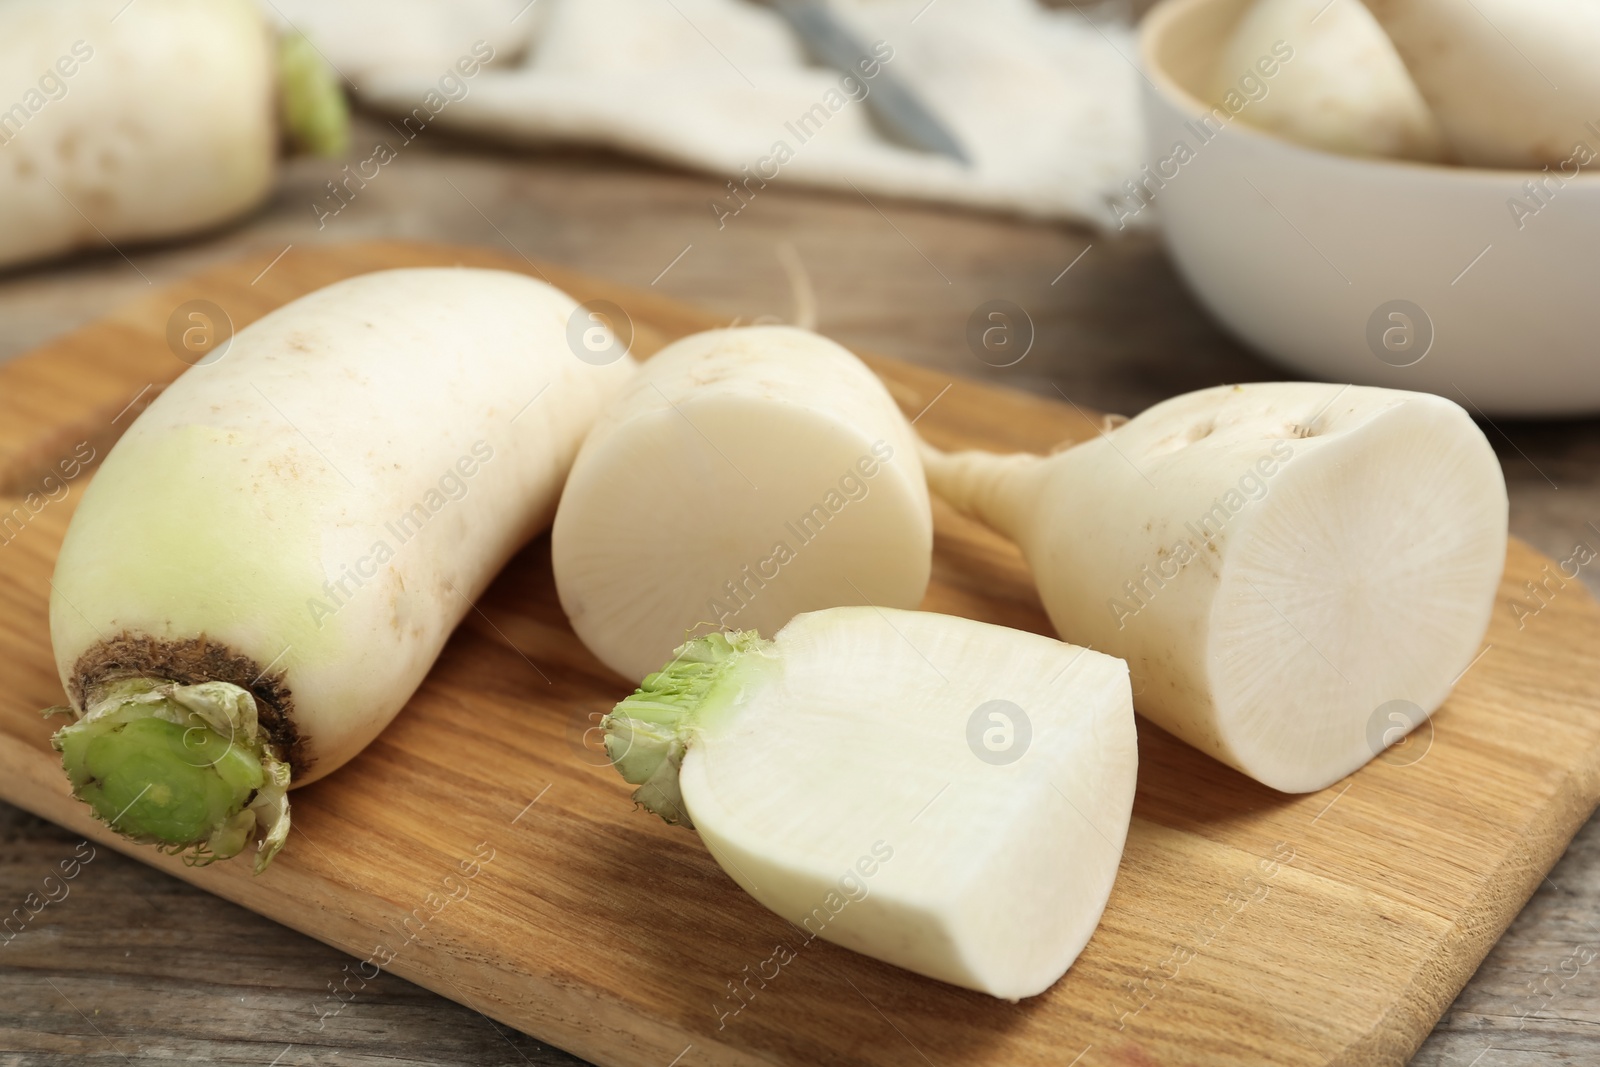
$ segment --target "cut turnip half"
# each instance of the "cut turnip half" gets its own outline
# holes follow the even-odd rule
[[[633,681],[654,670],[691,635],[729,628],[772,633],[800,612],[847,604],[914,608],[924,595],[931,567],[932,526],[928,495],[912,430],[879,380],[851,353],[821,336],[786,326],[717,330],[685,338],[656,354],[606,410],[585,442],[564,491],[552,533],[554,573],[560,600],[579,638],[609,667]]]
[[[938,614],[844,606],[797,616],[769,642],[752,633],[714,634],[693,640],[606,719],[607,749],[640,803],[672,822],[692,824],[724,870],[757,900],[806,932],[924,975],[1012,1000],[1043,992],[1064,973],[1085,946],[1107,903],[1126,837],[1136,781],[1137,747],[1126,665],[1119,660],[1030,633]]]
[[[1381,707],[1405,700],[1415,723],[1438,707],[1478,652],[1505,560],[1508,506],[1502,471],[1484,435],[1458,405],[1436,396],[1392,390],[1303,383],[1268,383],[1203,390],[1166,401],[1116,429],[1050,457],[924,452],[931,485],[942,497],[1017,541],[1030,563],[1045,607],[1062,637],[1128,660],[1140,713],[1188,742],[1279,791],[1314,791],[1342,778],[1398,739]]]

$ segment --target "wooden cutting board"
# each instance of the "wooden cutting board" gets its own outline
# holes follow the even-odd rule
[[[71,482],[65,499],[26,496],[59,461],[86,447],[102,454],[166,380],[185,369],[166,342],[171,312],[192,298],[217,303],[238,328],[289,299],[348,275],[386,267],[459,263],[540,273],[581,299],[609,298],[632,316],[640,355],[683,333],[726,323],[663,299],[480,249],[390,243],[294,249],[267,270],[272,251],[163,291],[0,369],[0,515],[21,506],[27,523],[0,536],[0,796],[350,953],[345,994],[355,1000],[375,964],[602,1065],[709,1065],[1289,1065],[1401,1063],[1412,1053],[1600,798],[1600,611],[1578,582],[1548,578],[1547,560],[1514,541],[1486,651],[1432,723],[1352,777],[1317,795],[1279,796],[1140,721],[1140,782],[1123,867],[1101,927],[1069,974],[1046,994],[1014,1005],[917,977],[819,941],[812,943],[736,889],[695,837],[635,810],[587,730],[628,687],[589,656],[566,626],[555,596],[544,538],[525,549],[477,606],[407,710],[357,761],[294,796],[294,829],[285,852],[258,878],[240,861],[194,870],[145,848],[125,848],[70,798],[37,709],[62,701],[48,645],[46,609],[52,560],[88,473]],[[870,361],[935,445],[1041,449],[1094,432],[1090,415],[1066,406],[877,358]],[[939,505],[934,582],[924,607],[1046,633],[1050,630],[1016,550]],[[798,957],[765,982],[753,976],[781,944]],[[1546,583],[1544,608],[1518,619],[1527,581]]]

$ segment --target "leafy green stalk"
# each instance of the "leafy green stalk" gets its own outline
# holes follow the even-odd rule
[[[646,677],[635,693],[619,702],[601,724],[608,756],[625,781],[638,786],[633,800],[671,824],[693,827],[677,781],[682,761],[697,732],[731,707],[740,691],[749,667],[766,660],[771,644],[752,631],[712,634],[691,640],[676,650],[673,660],[661,670]]]

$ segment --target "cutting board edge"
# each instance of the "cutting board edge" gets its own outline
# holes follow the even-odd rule
[[[1523,862],[1509,861],[1490,871],[1474,900],[1476,906],[1451,920],[1437,952],[1420,962],[1404,992],[1366,1035],[1346,1047],[1329,1063],[1329,1067],[1360,1067],[1377,1062],[1408,1063],[1561,858],[1580,829],[1600,808],[1600,750],[1592,750],[1589,766],[1569,771],[1551,802],[1540,810],[1547,820],[1554,809],[1557,827],[1539,839],[1537,848],[1530,849]],[[1425,979],[1429,971],[1441,976],[1456,975],[1430,988]]]

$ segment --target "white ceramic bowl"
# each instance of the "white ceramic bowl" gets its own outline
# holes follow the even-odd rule
[[[1217,52],[1251,0],[1166,0],[1148,14],[1140,30],[1151,188],[1170,252],[1191,288],[1218,318],[1260,353],[1310,377],[1436,392],[1487,415],[1571,415],[1600,411],[1600,160],[1552,192],[1536,213],[1516,219],[1509,202],[1537,203],[1523,186],[1539,172],[1488,170],[1347,157],[1293,144],[1233,118],[1204,141],[1198,120],[1213,109],[1201,101]],[[1193,156],[1179,164],[1174,150],[1181,141]],[[1589,145],[1600,153],[1600,132]]]

